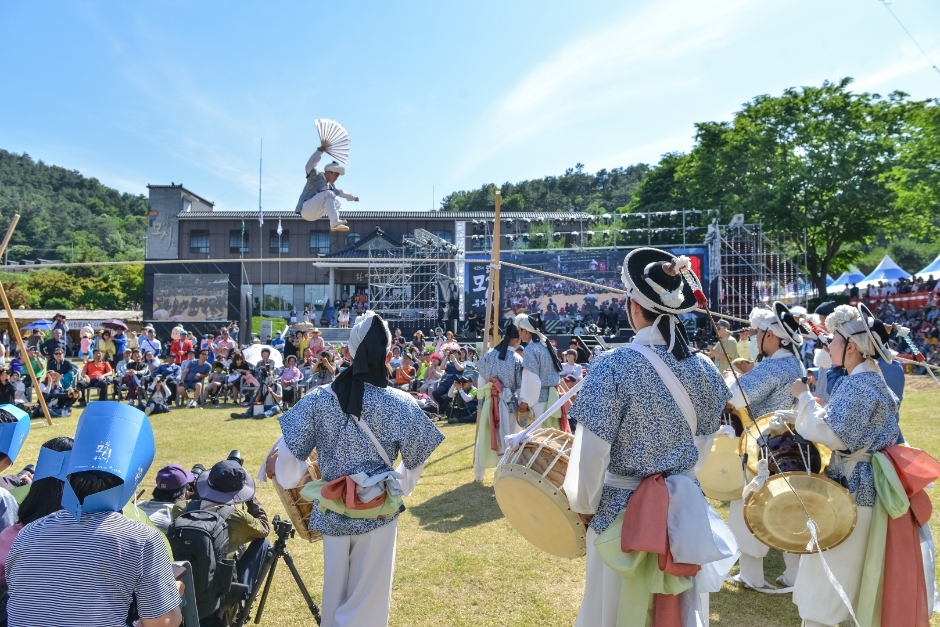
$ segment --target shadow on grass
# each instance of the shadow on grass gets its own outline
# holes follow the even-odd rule
[[[458,530],[492,522],[502,517],[502,513],[497,505],[492,487],[475,482],[462,485],[448,492],[443,493],[409,509],[410,513],[418,519],[420,525],[424,530],[441,533],[450,533]]]

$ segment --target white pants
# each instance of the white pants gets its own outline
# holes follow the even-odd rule
[[[585,591],[576,621],[575,627],[616,627],[623,579],[605,564],[594,545],[597,534],[593,529],[589,529],[586,536],[587,545]],[[700,600],[705,620],[704,625],[697,619],[698,627],[708,627],[709,607],[709,593],[703,593]]]
[[[303,203],[300,214],[306,221],[317,221],[325,216],[329,218],[331,226],[336,225],[339,221],[338,211],[339,209],[339,202],[333,190],[327,190],[317,194]]]
[[[388,625],[397,535],[397,520],[365,534],[350,536],[323,536],[324,566],[324,581],[322,603],[322,627],[382,627]]]
[[[756,588],[762,588],[766,586],[763,569],[763,559],[768,552],[769,548],[758,540],[750,531],[745,524],[743,513],[743,500],[739,499],[729,502],[729,508],[728,525],[736,539],[740,553],[740,576],[749,585]]]
[[[800,616],[808,627],[830,627],[851,619],[848,609],[830,582],[823,567],[820,554],[803,555],[793,594],[793,601],[798,607]],[[865,559],[872,514],[872,507],[859,506],[856,525],[850,536],[840,545],[825,552],[824,556],[827,564],[853,605],[853,609],[857,608],[863,566]]]

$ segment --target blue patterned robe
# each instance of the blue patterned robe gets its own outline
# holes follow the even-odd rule
[[[338,401],[328,386],[321,386],[306,394],[297,404],[279,417],[285,443],[297,459],[305,460],[315,448],[322,476],[327,481],[361,472],[372,475],[393,470],[385,464],[372,442],[355,423],[355,419],[342,411]],[[361,419],[365,420],[393,463],[400,453],[405,466],[412,469],[424,463],[445,437],[409,394],[393,388],[378,388],[366,383]],[[320,512],[315,503],[309,529],[331,536],[340,536],[364,534],[391,522],[398,515],[382,519],[353,519],[332,511]]]
[[[852,453],[863,449],[869,452],[876,452],[895,444],[899,434],[897,418],[899,401],[877,372],[858,372],[841,378],[833,392],[826,410],[827,414],[824,421],[845,444]],[[848,481],[849,492],[854,494],[857,505],[871,507],[876,499],[871,462],[858,462]],[[827,467],[826,475],[838,483],[844,475],[842,466],[833,456],[834,463]]]
[[[505,359],[500,361],[498,351],[494,348],[485,353],[476,366],[479,373],[479,386],[485,385],[490,377],[499,380],[504,388],[500,400],[507,404],[510,413],[516,412],[518,405],[516,396],[521,385],[523,363],[523,359],[517,351],[508,350]]]
[[[740,385],[749,403],[755,420],[759,417],[771,412],[790,409],[793,405],[795,400],[792,396],[790,390],[795,380],[800,379],[803,375],[799,360],[796,356],[790,355],[779,358],[767,358],[757,363],[751,371],[739,376]]]
[[[522,362],[523,367],[538,376],[541,382],[541,388],[537,402],[544,402],[548,401],[549,388],[557,386],[560,381],[559,372],[555,370],[553,361],[549,349],[543,343],[531,342],[524,347]]]
[[[585,382],[569,412],[569,416],[611,445],[609,471],[616,474],[643,478],[660,473],[680,474],[693,469],[699,456],[692,435],[712,435],[720,427],[720,415],[730,397],[730,392],[714,364],[705,355],[695,354],[681,361],[675,359],[666,346],[656,345],[652,347],[684,385],[695,408],[697,419],[697,434],[692,433],[677,403],[647,359],[629,348],[622,347],[596,358],[589,367]],[[626,506],[633,491],[604,485],[599,506],[590,526],[598,534],[602,533]]]

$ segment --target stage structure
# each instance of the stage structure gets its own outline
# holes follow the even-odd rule
[[[808,299],[814,295],[804,270],[775,242],[766,235],[759,224],[744,224],[743,216],[735,216],[728,225],[720,225],[715,221],[709,226],[706,242],[709,246],[712,276],[719,279],[713,282],[712,297],[717,297],[718,309],[721,313],[746,319],[750,311],[757,306],[769,306],[776,300],[791,306],[799,305],[806,306]]]
[[[405,323],[417,323],[427,328],[434,326],[441,320],[456,319],[456,303],[459,296],[455,283],[455,264],[447,261],[456,258],[458,250],[456,246],[424,229],[418,228],[410,235],[404,235],[401,248],[369,250],[368,279],[370,308],[391,321],[399,320]]]

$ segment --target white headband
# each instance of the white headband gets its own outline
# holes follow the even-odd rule
[[[374,319],[376,315],[375,311],[369,310],[359,317],[350,331],[350,337],[347,346],[352,357],[354,358],[359,346],[371,328]],[[388,339],[386,347],[386,353],[391,349],[391,335],[387,324],[384,320],[380,319],[385,329],[386,335]]]
[[[513,323],[517,328],[526,330],[533,334],[534,337],[539,337],[539,342],[541,342],[541,332],[536,329],[528,319],[528,315],[524,313],[520,313],[515,316]]]
[[[335,162],[333,162],[325,166],[324,171],[327,172],[334,172],[340,175],[345,175],[345,167]]]

